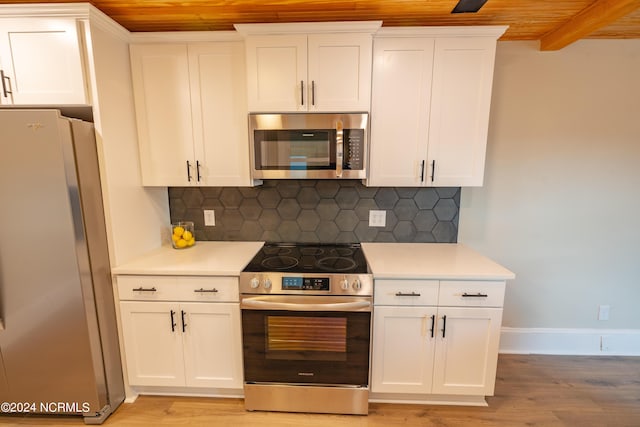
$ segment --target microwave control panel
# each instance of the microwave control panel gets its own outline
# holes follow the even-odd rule
[[[364,129],[344,129],[344,163],[343,168],[349,170],[364,170],[364,137],[365,139]]]

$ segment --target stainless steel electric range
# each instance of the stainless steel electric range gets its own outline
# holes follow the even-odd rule
[[[253,410],[353,414],[368,414],[368,401],[369,355],[373,282],[360,244],[307,245],[292,244],[265,244],[240,275],[240,284],[243,339],[245,409]]]

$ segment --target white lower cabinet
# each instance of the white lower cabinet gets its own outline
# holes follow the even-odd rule
[[[237,278],[178,277],[129,276],[118,278],[122,332],[129,386],[188,387],[204,387],[230,389],[242,389],[242,357],[240,313],[237,297]],[[175,298],[171,301],[163,301],[164,298]],[[232,302],[224,301],[229,299],[236,300]]]
[[[504,290],[504,282],[409,280],[376,280],[375,284],[371,384],[372,394],[384,394],[392,400],[394,395],[401,395],[404,400],[411,396],[419,400],[432,395],[478,396],[493,395],[495,380]],[[438,305],[444,302],[450,303],[457,300],[460,307]]]

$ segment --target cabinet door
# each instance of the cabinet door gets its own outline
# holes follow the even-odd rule
[[[184,348],[184,355],[187,386],[208,387],[241,388],[243,384],[242,365],[242,352],[240,318],[240,311],[238,303],[183,303],[180,308],[185,317]]]
[[[306,90],[307,70],[307,35],[273,35],[250,37],[246,39],[247,69],[248,106],[251,112],[285,112],[306,111],[308,107],[308,99]]]
[[[436,314],[436,307],[383,307],[375,306],[374,311],[371,391],[381,393],[430,393],[432,386],[432,376],[434,345],[434,339],[431,334],[432,322]]]
[[[376,39],[374,47],[371,135],[369,185],[376,186],[422,186],[427,173],[425,163],[427,152],[433,59],[434,40],[427,38],[394,38],[390,39]]]
[[[322,35],[308,35],[308,78],[307,82],[308,104],[310,111],[369,111],[371,98],[372,38],[371,34],[322,34]]]
[[[5,104],[88,104],[80,42],[76,20],[72,18],[26,18],[22,19],[0,19],[0,67],[7,78],[4,82],[6,89],[13,93],[0,96],[0,103]]]
[[[183,356],[182,331],[180,323],[180,313],[176,304],[155,302],[120,302],[121,313],[122,331],[129,383],[135,386],[183,386],[185,382]]]
[[[437,39],[435,46],[433,77],[433,91],[431,105],[431,116],[429,130],[428,167],[429,185],[438,186],[481,186],[483,181],[485,156],[496,43],[493,38],[479,38],[462,37]]]
[[[476,395],[480,396],[493,395],[496,371],[502,310],[498,308],[439,308],[437,326],[435,359],[433,374],[433,394]]]
[[[191,108],[191,94],[189,86],[189,68],[186,44],[141,44],[130,46],[132,73],[141,162],[143,185],[152,186],[183,186],[195,183],[196,171],[194,160],[192,119]]]
[[[212,186],[251,186],[247,124],[245,60],[244,44],[240,42],[210,43],[194,44],[188,46],[191,99],[193,118],[195,156],[197,163],[196,173],[201,173],[200,184]]]

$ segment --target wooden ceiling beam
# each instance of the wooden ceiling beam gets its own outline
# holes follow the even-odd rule
[[[607,25],[626,15],[640,7],[640,0],[598,0],[574,16],[567,22],[556,28],[543,36],[540,41],[540,50],[547,51],[560,49],[597,30],[602,27]]]

